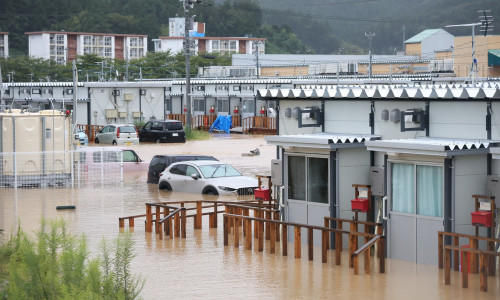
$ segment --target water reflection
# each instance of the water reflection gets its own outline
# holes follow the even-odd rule
[[[353,270],[346,267],[347,255],[343,254],[341,267],[334,265],[334,251],[328,252],[328,263],[322,265],[320,248],[315,248],[314,261],[307,261],[307,247],[302,247],[302,259],[294,259],[293,245],[288,244],[289,254],[286,258],[281,255],[280,244],[276,244],[276,254],[269,254],[269,244],[265,244],[264,252],[260,252],[255,248],[245,251],[241,239],[239,248],[235,248],[231,237],[229,246],[223,247],[222,217],[218,216],[218,229],[208,229],[208,217],[203,217],[203,229],[194,231],[192,217],[187,222],[187,239],[165,237],[160,241],[154,233],[145,233],[142,220],[136,220],[133,236],[137,256],[132,265],[133,271],[146,277],[146,284],[142,296],[146,299],[210,298],[237,299],[257,298],[262,299],[362,299],[499,299],[500,291],[498,278],[488,278],[488,293],[479,292],[479,281],[476,274],[469,277],[469,289],[462,289],[458,273],[452,272],[452,286],[443,286],[443,272],[434,266],[427,266],[392,260],[387,260],[387,274],[376,273],[376,266],[372,266],[373,274],[354,276]],[[27,231],[37,230],[41,217],[66,219],[72,232],[83,233],[87,236],[90,248],[96,253],[98,244],[103,237],[112,239],[119,233],[118,222],[119,217],[145,213],[145,202],[158,202],[170,200],[202,200],[202,195],[159,191],[156,185],[146,184],[146,174],[128,174],[124,179],[123,187],[102,187],[75,189],[6,189],[0,191],[0,227],[9,233],[19,224]],[[147,144],[133,147],[143,159],[150,160],[155,153],[195,153],[212,155],[235,166],[250,176],[263,173],[270,174],[270,159],[274,158],[276,151],[274,147],[266,146],[263,138],[259,136],[222,136],[223,142],[219,139],[200,142],[189,142],[185,145],[173,144]],[[256,148],[260,148],[261,156],[248,157],[240,155]],[[76,210],[55,210],[58,205],[76,205]]]

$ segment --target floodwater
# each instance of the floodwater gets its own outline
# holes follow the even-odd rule
[[[488,277],[488,292],[480,292],[478,275],[469,275],[469,289],[462,289],[459,273],[452,271],[451,285],[444,286],[443,271],[434,266],[418,265],[413,263],[387,259],[387,274],[378,273],[376,263],[372,267],[372,275],[365,275],[360,261],[360,275],[353,275],[353,270],[347,267],[347,255],[343,251],[342,266],[334,265],[334,251],[329,251],[328,263],[321,263],[321,250],[315,247],[314,261],[307,260],[307,248],[302,246],[302,259],[295,259],[292,244],[288,244],[288,257],[282,257],[278,242],[275,255],[269,253],[269,245],[265,244],[263,253],[254,249],[245,251],[241,240],[239,248],[234,248],[232,235],[229,246],[223,247],[222,215],[219,215],[219,229],[208,229],[208,217],[203,217],[203,229],[194,231],[192,217],[187,220],[187,239],[165,237],[162,241],[153,233],[146,233],[141,219],[137,220],[133,231],[134,249],[137,255],[132,264],[133,272],[145,278],[146,282],[141,296],[146,299],[247,299],[251,298],[268,299],[500,299],[500,284],[499,275],[495,278]],[[19,225],[26,231],[31,232],[37,229],[41,218],[64,218],[72,232],[85,234],[94,256],[100,241],[104,238],[111,240],[119,234],[118,218],[145,213],[145,203],[173,200],[202,200],[202,195],[173,193],[158,190],[156,185],[146,184],[146,174],[126,174],[123,187],[111,187],[76,189],[0,189],[0,228],[5,229],[8,234]],[[215,134],[209,141],[188,142],[184,144],[143,144],[133,147],[142,159],[150,160],[154,154],[169,153],[191,153],[212,155],[222,161],[230,163],[249,176],[270,174],[270,160],[276,156],[276,147],[266,145],[263,136]],[[54,208],[60,205],[76,205],[76,210],[59,211]],[[261,154],[257,156],[242,156],[255,148],[259,148]]]

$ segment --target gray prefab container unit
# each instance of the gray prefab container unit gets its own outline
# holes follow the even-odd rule
[[[497,82],[476,87],[447,85],[423,86],[368,85],[340,86],[333,85],[317,86],[296,85],[295,89],[266,89],[257,91],[261,99],[277,101],[278,113],[278,136],[266,138],[269,144],[277,145],[279,155],[283,160],[285,219],[312,224],[322,224],[324,216],[328,214],[346,218],[351,218],[350,201],[354,195],[352,184],[374,184],[370,178],[370,170],[377,167],[383,172],[384,192],[372,198],[372,216],[375,221],[384,221],[388,244],[388,257],[428,264],[437,264],[437,230],[471,234],[475,232],[469,215],[474,209],[473,194],[486,194],[487,176],[500,174],[500,164],[489,156],[500,140],[500,109],[500,90]],[[289,157],[300,154],[306,158],[323,155],[329,158],[328,190],[334,202],[329,204],[329,210],[317,211],[314,203],[296,201],[290,195],[296,188],[294,181],[301,172],[308,176],[308,168],[297,170],[290,167]],[[369,138],[352,148],[325,149],[325,143],[290,142],[336,135],[343,136],[364,136]],[[488,234],[487,230],[481,228],[480,235],[484,236]]]
[[[13,111],[0,113],[0,152],[1,156],[0,171],[1,185],[11,185],[15,182],[19,185],[25,185],[42,184],[42,178],[51,181],[63,182],[71,176],[71,158],[69,153],[72,143],[70,132],[70,118],[60,111],[52,110],[46,110],[36,113],[26,112],[19,110],[11,110]]]

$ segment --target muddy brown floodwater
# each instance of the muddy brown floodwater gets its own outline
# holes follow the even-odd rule
[[[262,253],[257,250],[245,250],[241,247],[223,246],[223,228],[208,229],[208,218],[203,218],[203,229],[194,231],[191,217],[187,224],[187,239],[157,239],[154,233],[146,233],[142,221],[137,220],[133,231],[134,249],[137,255],[132,264],[133,272],[147,279],[141,297],[150,299],[332,299],[500,299],[500,278],[488,277],[488,292],[479,292],[479,280],[477,275],[469,275],[469,289],[462,289],[458,273],[452,271],[451,285],[444,286],[443,271],[435,267],[387,259],[387,274],[379,274],[373,266],[371,275],[353,275],[353,270],[346,267],[347,257],[342,258],[342,266],[334,266],[334,251],[329,251],[328,264],[321,263],[321,249],[315,248],[314,261],[307,261],[307,249],[303,246],[301,259],[294,259],[293,248],[289,244],[289,256],[283,257],[278,249],[275,254],[269,254],[267,243]],[[146,174],[127,174],[124,179],[123,187],[112,187],[76,189],[0,189],[0,227],[10,234],[17,225],[30,232],[37,229],[41,218],[62,218],[66,220],[72,232],[85,234],[93,254],[97,253],[98,244],[103,238],[112,239],[119,234],[118,217],[145,213],[145,203],[172,200],[200,200],[202,195],[173,193],[158,190],[156,185],[146,184]],[[266,145],[264,136],[214,134],[210,140],[190,142],[183,144],[143,144],[133,147],[144,160],[150,160],[154,154],[171,153],[192,153],[212,155],[235,166],[246,175],[270,175],[270,160],[276,156],[276,147]],[[56,211],[57,205],[76,205],[75,211]],[[260,149],[260,156],[241,156],[256,148]],[[223,217],[219,214],[219,225]]]

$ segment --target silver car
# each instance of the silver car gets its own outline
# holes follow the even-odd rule
[[[258,180],[255,178],[244,176],[232,166],[222,162],[214,161],[196,160],[198,161],[184,161],[171,164],[166,170],[161,173],[158,185],[159,189],[180,192],[198,193],[209,195],[253,195],[254,189],[258,187]]]
[[[96,135],[94,141],[96,144],[103,143],[115,145],[135,145],[139,144],[139,140],[137,131],[134,125],[130,124],[110,124],[101,129]]]

